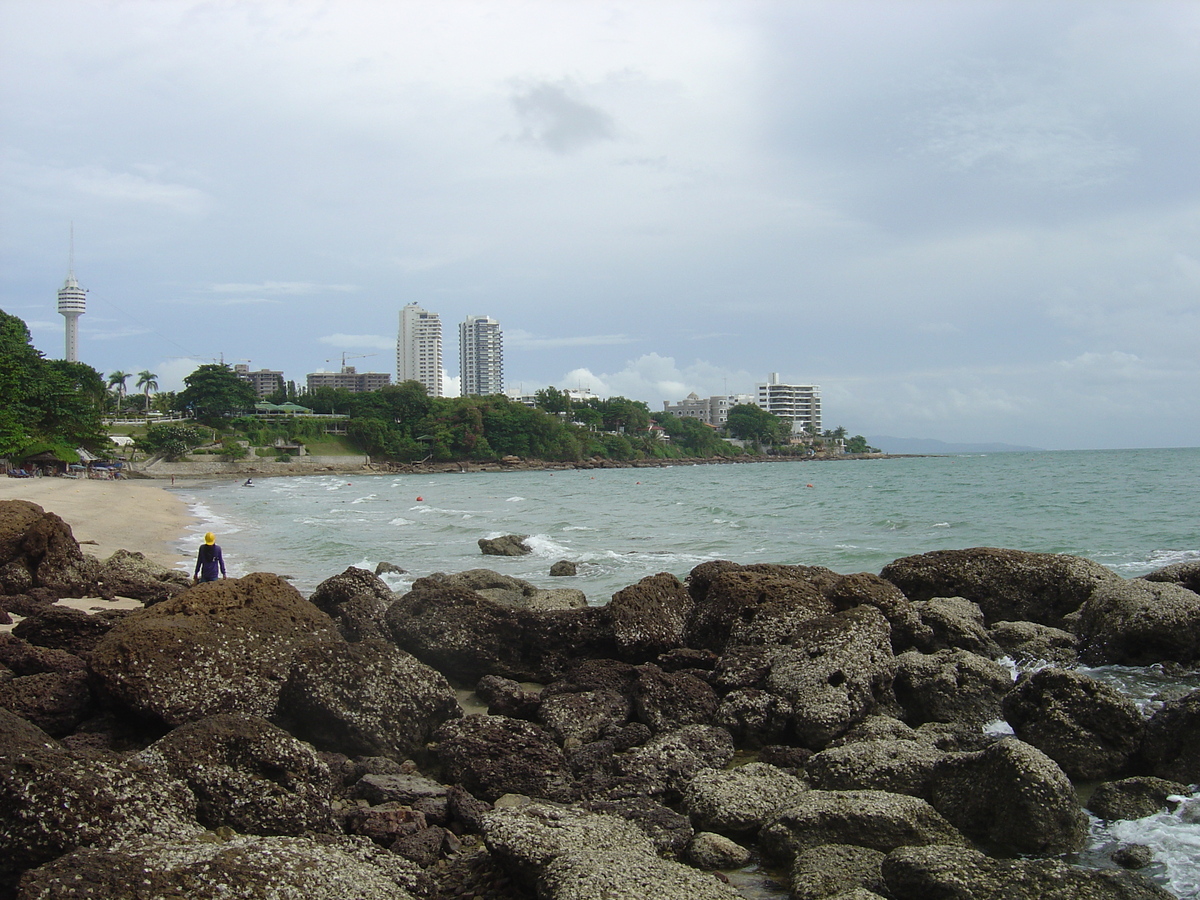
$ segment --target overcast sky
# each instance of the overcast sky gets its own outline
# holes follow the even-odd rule
[[[549,384],[649,402],[750,391],[770,374],[822,387],[825,425],[864,434],[1023,444],[1055,449],[1200,445],[1200,2],[905,2],[901,0],[464,2],[0,0],[0,308],[27,320],[38,349],[61,358],[64,328],[54,300],[67,272],[72,221],[75,275],[90,292],[80,327],[80,358],[103,372],[152,370],[165,390],[205,361],[247,362],[295,378],[342,363],[394,374],[398,310],[411,301],[442,315],[446,369],[457,387],[457,324],[470,313],[494,316],[505,331],[505,383],[529,392]]]

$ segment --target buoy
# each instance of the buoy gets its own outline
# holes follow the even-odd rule
[[[809,488],[813,488],[814,486],[813,484],[809,483],[806,486]]]
[[[423,497],[421,496],[417,496],[416,499],[417,502],[423,502]]]

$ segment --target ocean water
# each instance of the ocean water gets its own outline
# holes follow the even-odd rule
[[[392,589],[404,591],[416,576],[486,567],[542,585],[580,587],[594,604],[603,604],[618,590],[658,571],[684,577],[697,563],[717,559],[826,566],[840,573],[875,572],[894,559],[937,549],[988,546],[1083,556],[1131,578],[1175,562],[1200,560],[1200,448],[1186,449],[1024,453],[579,471],[281,477],[257,479],[251,488],[234,481],[210,481],[176,488],[199,518],[190,537],[180,543],[181,566],[190,569],[201,534],[212,529],[224,549],[231,576],[264,570],[287,576],[304,593],[351,565],[373,570],[380,560],[396,564],[409,574],[385,577]],[[1107,854],[1116,841],[1147,843],[1157,854],[1148,874],[1182,898],[1200,900],[1200,793],[1179,810],[1135,822],[1093,823],[1092,847],[1081,859],[1087,865],[1108,865]],[[1088,671],[1125,691],[1149,715],[1166,698],[1200,687],[1200,673],[1164,674],[1156,670],[1107,667]],[[476,541],[509,533],[527,534],[534,553],[520,558],[484,557]],[[578,577],[550,578],[548,568],[560,558],[579,563]],[[757,896],[776,896],[766,885]]]

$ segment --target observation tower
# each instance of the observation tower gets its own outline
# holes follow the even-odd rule
[[[73,230],[72,228],[71,246],[68,275],[63,286],[58,292],[58,312],[65,317],[65,361],[78,362],[78,319],[86,310],[86,290],[81,288],[73,273]]]

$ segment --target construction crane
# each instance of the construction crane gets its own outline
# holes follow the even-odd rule
[[[346,352],[341,353],[341,366],[344,370],[347,359],[354,359],[370,357],[378,355],[377,353],[367,354],[350,355]],[[332,359],[327,359],[326,362],[332,362]]]

